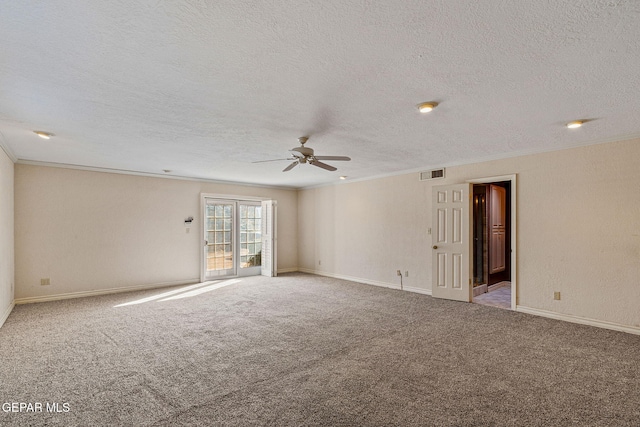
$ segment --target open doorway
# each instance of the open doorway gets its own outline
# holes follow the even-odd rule
[[[473,184],[472,222],[473,226],[472,234],[473,302],[508,309],[512,309],[512,256],[512,211],[512,182],[508,180]]]
[[[494,228],[496,239],[504,242],[504,250],[499,252],[498,262],[490,264],[488,256],[485,270],[484,265],[484,243],[476,247],[477,252],[483,251],[477,260],[482,260],[483,272],[476,272],[476,277],[483,278],[479,285],[486,284],[489,291],[490,277],[495,290],[500,281],[510,282],[510,304],[505,304],[505,308],[517,310],[517,223],[517,184],[517,174],[485,178],[473,179],[461,184],[450,184],[431,187],[432,197],[431,209],[432,219],[432,297],[469,302],[479,302],[483,299],[479,295],[474,299],[473,290],[474,268],[473,225],[473,202],[474,184],[485,184],[485,209],[488,209],[487,196],[488,186],[494,183],[494,191],[503,194],[504,222],[497,222]],[[486,250],[488,255],[492,248],[487,242]],[[489,242],[489,228],[485,240]],[[486,217],[483,221],[487,224],[491,222]],[[486,281],[484,271],[487,273]],[[504,267],[500,268],[501,262]]]

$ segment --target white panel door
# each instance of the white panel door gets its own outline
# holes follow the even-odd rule
[[[277,258],[276,229],[277,205],[275,200],[269,200],[267,201],[262,201],[262,237],[261,274],[265,276],[273,277],[277,276]]]
[[[471,262],[471,233],[470,220],[472,188],[471,184],[457,184],[455,185],[436,186],[432,188],[432,293],[433,297],[471,302],[472,287],[470,282]]]

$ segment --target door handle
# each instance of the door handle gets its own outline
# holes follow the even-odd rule
[[[437,244],[436,246],[435,244],[433,247],[434,250],[438,248]]]

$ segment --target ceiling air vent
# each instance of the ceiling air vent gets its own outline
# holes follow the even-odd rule
[[[442,169],[437,169],[426,171],[420,172],[419,177],[420,181],[423,181],[433,179],[444,178],[444,168],[440,168]]]

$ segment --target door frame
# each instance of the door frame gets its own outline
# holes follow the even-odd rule
[[[472,184],[487,184],[496,182],[509,181],[511,182],[510,190],[511,204],[510,206],[511,210],[510,224],[511,232],[511,310],[516,311],[517,305],[517,220],[517,174],[513,174],[509,175],[505,175],[467,180],[466,182]],[[470,226],[472,226],[473,215],[471,215]]]
[[[272,199],[268,198],[212,193],[200,193],[200,213],[201,217],[200,226],[198,232],[200,236],[199,242],[200,248],[200,281],[203,282],[210,280],[224,279],[242,276],[240,267],[235,267],[235,273],[231,275],[222,276],[211,279],[206,278],[206,265],[204,246],[205,240],[203,234],[206,218],[206,199],[215,199],[228,202],[233,202],[236,206],[240,203],[245,202],[261,202]],[[239,263],[239,241],[234,246],[233,252],[234,256],[234,263]],[[234,220],[234,239],[236,238],[236,233],[237,221]],[[240,214],[238,212],[234,212],[234,219]],[[260,273],[255,274],[260,276]]]

